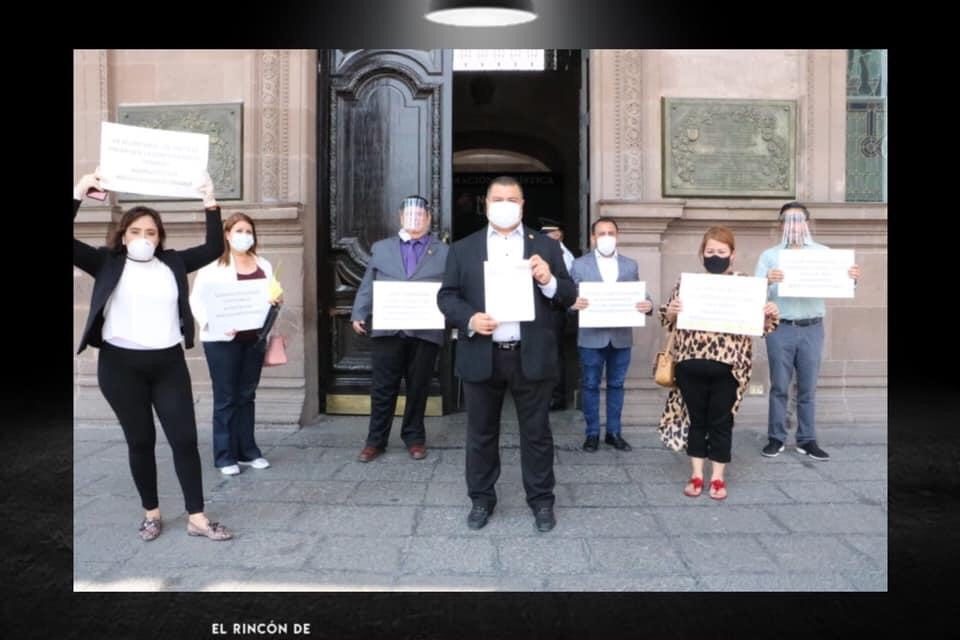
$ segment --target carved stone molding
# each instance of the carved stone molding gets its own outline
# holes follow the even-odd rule
[[[798,197],[804,200],[810,200],[814,191],[811,183],[815,174],[813,169],[814,155],[813,151],[815,144],[815,101],[816,85],[815,81],[816,55],[816,50],[808,50],[806,64],[807,93],[806,98],[807,113],[805,127],[801,130],[803,134],[802,142],[805,148],[805,160],[802,174],[798,178]]]
[[[288,166],[286,160],[289,154],[289,131],[288,118],[290,93],[289,78],[290,52],[282,50],[262,50],[257,59],[260,110],[259,135],[259,172],[257,178],[259,185],[259,200],[267,202],[288,200],[289,188]]]
[[[642,74],[642,56],[639,50],[620,50],[614,54],[614,70],[616,79],[615,100],[615,152],[616,156],[615,193],[618,198],[637,198],[641,196],[643,173],[643,133],[642,108],[643,91]]]
[[[99,76],[99,108],[101,121],[106,121],[111,120],[110,115],[109,90],[109,78],[108,73],[109,69],[108,50],[98,50]]]

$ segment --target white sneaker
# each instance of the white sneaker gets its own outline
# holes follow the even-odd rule
[[[270,463],[263,457],[259,457],[251,461],[239,461],[240,465],[250,466],[256,469],[264,469],[270,467]]]
[[[230,465],[220,468],[220,472],[224,475],[236,475],[240,473],[240,469],[238,465],[234,464],[235,465]]]

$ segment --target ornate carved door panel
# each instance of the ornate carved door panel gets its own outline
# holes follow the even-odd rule
[[[369,413],[370,338],[357,336],[351,328],[350,316],[355,294],[363,275],[373,243],[398,232],[396,210],[403,197],[417,193],[426,196],[434,207],[433,230],[443,237],[450,235],[451,110],[452,52],[448,50],[332,50],[324,57],[327,73],[321,84],[328,103],[321,105],[321,146],[326,155],[320,171],[321,180],[320,297],[321,310],[326,316],[319,343],[329,351],[321,356],[321,391],[327,413]],[[450,357],[445,348],[430,394],[428,414],[439,415],[450,391],[445,371]],[[397,410],[403,412],[402,396]]]

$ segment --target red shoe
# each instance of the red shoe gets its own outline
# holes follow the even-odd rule
[[[381,455],[385,450],[380,448],[369,446],[365,446],[362,450],[357,459],[361,462],[369,462]]]
[[[703,486],[703,477],[691,477],[688,483],[687,487],[685,487],[683,493],[689,497],[697,497],[701,495]],[[692,485],[692,490],[689,489]]]
[[[710,486],[710,497],[715,500],[722,500],[726,499],[727,495],[725,482],[722,480],[716,479],[711,481]],[[714,495],[715,493],[719,493],[722,489],[724,495],[720,496]]]
[[[427,454],[426,449],[424,445],[413,445],[408,448],[408,451],[411,457],[416,460],[420,460],[425,458]]]

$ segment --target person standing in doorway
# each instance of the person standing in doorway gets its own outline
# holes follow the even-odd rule
[[[622,436],[621,419],[624,397],[624,384],[631,359],[633,340],[633,327],[579,328],[577,341],[582,371],[581,389],[583,414],[586,425],[586,438],[582,447],[584,451],[595,452],[598,448],[600,428],[599,413],[601,378],[606,368],[606,420],[605,443],[621,451],[630,451],[631,447]],[[619,229],[614,218],[601,217],[591,225],[591,243],[595,250],[574,260],[571,276],[575,283],[588,282],[619,282],[640,280],[637,261],[617,253],[617,244]],[[636,303],[638,313],[652,314],[653,304],[647,295],[647,299]],[[589,307],[589,300],[579,295],[572,308],[581,311]]]
[[[765,250],[760,256],[754,275],[768,280],[768,298],[777,304],[781,315],[778,330],[766,336],[770,378],[770,393],[768,417],[768,442],[761,452],[765,457],[774,457],[783,451],[787,437],[787,405],[791,381],[795,372],[797,387],[796,403],[797,426],[796,437],[797,451],[819,461],[829,460],[829,454],[819,447],[816,439],[815,418],[815,396],[824,340],[824,318],[826,311],[824,299],[779,296],[778,286],[783,280],[783,271],[778,267],[781,251],[816,251],[830,248],[812,240],[809,228],[810,213],[804,205],[798,202],[789,202],[782,206],[779,213],[782,239],[780,243]],[[855,264],[849,268],[847,275],[856,283],[861,275],[861,268]]]
[[[455,368],[463,383],[467,411],[466,482],[472,505],[466,525],[473,530],[485,526],[497,502],[495,485],[500,473],[499,439],[502,402],[508,388],[514,398],[519,423],[522,477],[528,506],[533,510],[535,530],[546,533],[555,527],[554,502],[553,441],[549,423],[549,405],[558,367],[552,303],[569,306],[576,300],[575,287],[568,275],[558,243],[522,224],[523,193],[518,180],[504,175],[491,181],[485,198],[488,226],[456,242],[449,251],[443,283],[437,297],[439,309],[459,332]],[[502,322],[486,312],[484,263],[514,263],[527,260],[530,274],[535,316],[532,321]]]
[[[387,447],[401,382],[405,381],[406,395],[404,412],[401,428],[401,437],[412,459],[421,460],[427,456],[424,419],[430,384],[437,356],[444,339],[444,330],[376,330],[377,318],[372,318],[373,328],[369,326],[373,305],[373,281],[440,282],[443,276],[449,247],[430,233],[432,217],[428,201],[419,195],[404,198],[398,210],[399,231],[397,236],[374,242],[363,279],[356,295],[351,317],[354,331],[359,335],[371,335],[372,350],[371,412],[366,442],[358,457],[360,462],[368,462],[380,456]]]
[[[567,337],[568,332],[572,335],[576,333],[576,316],[568,313],[566,309],[557,307],[554,312],[555,331],[557,336],[559,370],[557,381],[553,389],[550,407],[551,411],[566,409],[567,359],[566,355]],[[563,262],[569,273],[576,257],[564,244],[564,230],[561,223],[549,218],[541,217],[539,220],[541,224],[541,232],[548,237],[558,242],[563,255]]]

